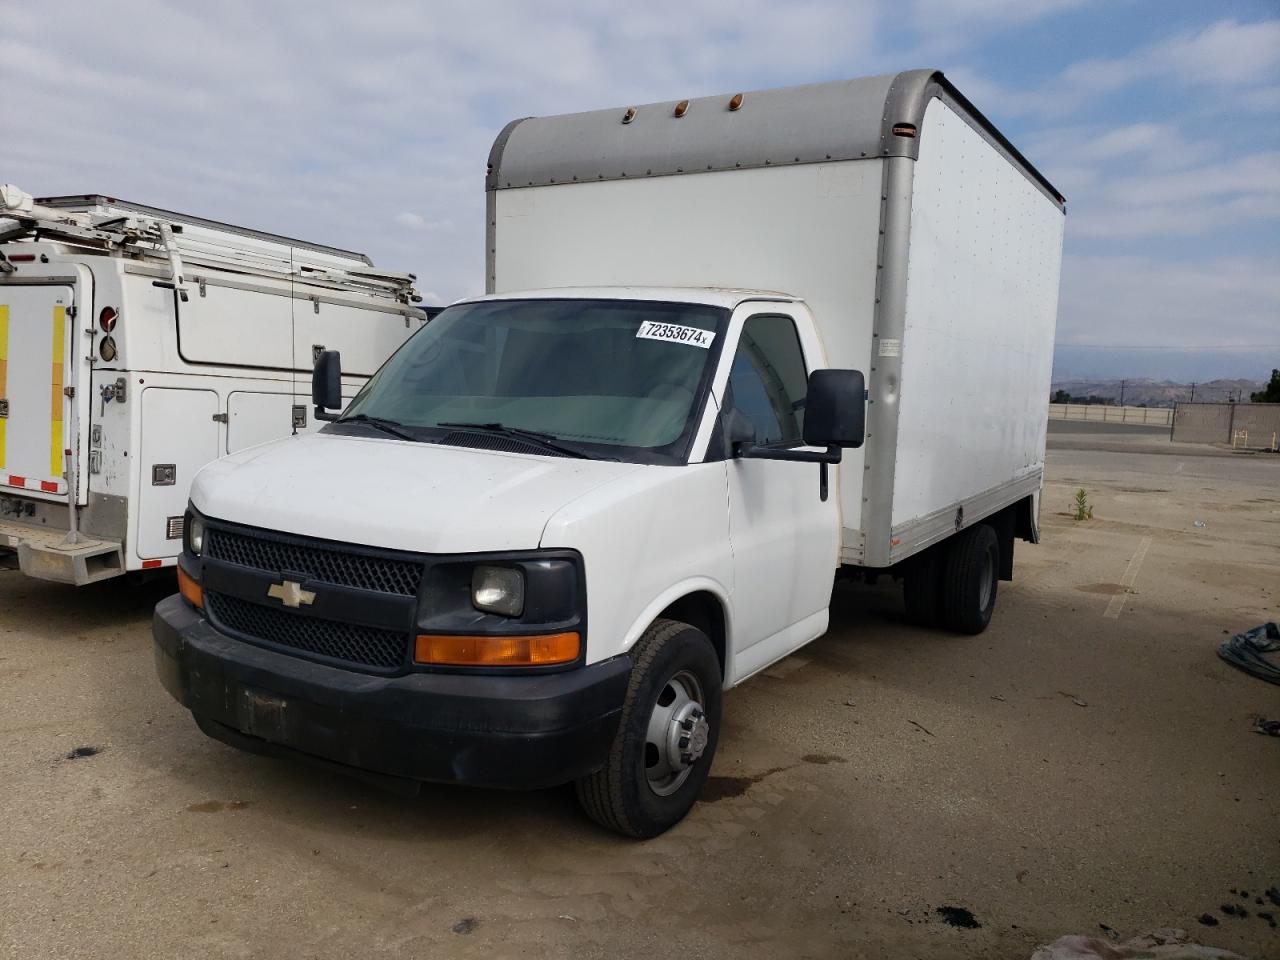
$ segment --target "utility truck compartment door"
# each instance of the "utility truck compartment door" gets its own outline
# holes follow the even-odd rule
[[[242,391],[233,391],[228,397],[227,454],[233,453],[250,446],[287,436],[292,433],[294,398],[291,393],[273,393]],[[304,409],[309,417],[309,407]]]
[[[36,284],[0,284],[0,490],[46,499],[65,499],[64,453],[69,441],[70,403],[63,389],[72,382],[69,355],[74,346],[72,313],[74,291],[70,285]]]
[[[285,370],[293,368],[293,345],[291,285],[288,281],[254,277],[252,282],[222,278],[207,271],[195,275],[197,282],[187,283],[188,301],[178,303],[179,346],[182,358],[189,363],[226,365]]]
[[[218,411],[218,397],[214,391],[148,387],[141,392],[140,495],[135,536],[136,554],[143,559],[174,558],[181,550],[181,534],[174,536],[168,520],[182,517],[187,506],[191,482],[198,469],[219,455],[219,425],[213,418]]]

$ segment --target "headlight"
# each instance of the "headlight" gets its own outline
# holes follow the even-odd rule
[[[472,604],[479,610],[517,618],[523,612],[525,589],[523,572],[518,568],[482,565],[475,568],[472,577]]]
[[[197,517],[193,515],[189,515],[187,526],[187,532],[188,546],[191,553],[196,556],[200,556],[202,552],[204,531],[203,522]]]

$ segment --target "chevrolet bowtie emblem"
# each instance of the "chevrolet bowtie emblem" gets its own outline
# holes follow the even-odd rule
[[[267,596],[272,598],[279,599],[286,607],[297,608],[303,605],[309,605],[314,602],[316,594],[312,591],[302,589],[300,583],[286,580],[281,583],[272,585],[268,588]]]

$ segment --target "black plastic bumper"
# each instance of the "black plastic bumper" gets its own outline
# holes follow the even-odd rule
[[[617,729],[631,665],[626,655],[563,673],[517,676],[415,673],[394,677],[373,676],[297,658],[233,639],[219,632],[176,594],[158,604],[152,621],[157,672],[166,689],[192,713],[206,734],[241,748],[270,755],[295,755],[369,779],[447,782],[506,788],[541,788],[567,782],[603,766]]]

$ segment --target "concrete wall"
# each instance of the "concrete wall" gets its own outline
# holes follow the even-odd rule
[[[1224,403],[1178,403],[1174,412],[1172,439],[1176,441],[1231,444],[1251,449],[1274,449],[1280,439],[1280,404]]]
[[[1280,404],[1236,404],[1233,428],[1234,440],[1238,445],[1252,449],[1277,449],[1280,444]]]
[[[1123,406],[1115,406],[1103,404],[1062,404],[1050,403],[1049,408],[1049,420],[1083,420],[1103,422],[1146,424],[1157,426],[1170,426],[1174,408]]]

